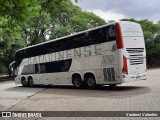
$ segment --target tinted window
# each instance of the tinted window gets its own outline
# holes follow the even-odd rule
[[[102,43],[111,41],[116,40],[116,30],[114,25],[110,25],[110,26],[105,27],[83,33],[77,35],[71,36],[70,37],[61,39],[62,40],[55,41],[48,43],[43,44],[38,46],[33,47],[23,50],[17,52],[16,55],[16,61],[20,61],[18,62],[20,65],[21,60],[24,58],[32,57],[55,52],[62,51],[70,49],[79,48],[77,47],[82,47],[90,45]]]
[[[35,65],[28,65],[24,66],[22,71],[22,75],[29,74],[34,74],[35,72]]]
[[[47,73],[63,72],[65,72],[69,71],[72,61],[72,59],[67,59],[69,60],[64,60],[52,62],[42,63],[41,64],[29,65],[24,66],[23,70],[22,71],[22,75],[31,74]]]
[[[46,73],[46,65],[44,64],[40,64],[40,73]]]
[[[107,32],[109,41],[117,40],[116,39],[116,29],[114,25],[112,25],[108,27]]]
[[[46,73],[62,72],[66,72],[69,71],[71,64],[72,60],[70,59],[66,60],[57,61],[53,62],[43,63],[41,64],[45,65],[46,69]]]
[[[39,64],[36,64],[35,67],[35,73],[39,73],[40,72],[39,68]]]

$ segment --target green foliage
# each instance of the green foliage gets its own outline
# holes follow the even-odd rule
[[[69,35],[69,34],[81,31],[98,26],[102,25],[106,23],[105,21],[94,14],[89,12],[82,11],[78,6],[73,5],[71,1],[69,1],[63,0],[60,5],[61,7],[61,9],[59,9],[59,14],[56,20],[55,18],[54,20],[55,16],[51,13],[50,13],[52,18],[52,22],[54,22],[55,23],[53,29],[51,27],[50,35],[50,39],[55,39],[53,38],[61,37],[65,35]],[[62,33],[64,34],[61,34]]]
[[[55,28],[53,29],[55,30],[51,30],[55,32],[51,32],[53,33],[50,35],[54,35],[49,37],[52,38],[50,37],[54,38],[58,38],[64,36],[66,36],[72,33],[73,31],[72,26],[68,25],[64,26],[58,26]]]
[[[70,0],[0,0],[0,58],[0,73],[8,70],[9,63],[14,60],[14,55],[17,49],[24,47],[29,46],[49,40],[57,38],[71,34],[88,29],[102,25],[106,23],[105,21],[94,14],[90,12],[86,12],[81,10],[78,6],[73,5]],[[146,44],[147,52],[147,58],[148,64],[152,65],[153,64],[160,65],[160,59],[159,55],[160,51],[160,21],[156,24],[146,19],[145,20],[127,19],[122,20],[128,21],[132,21],[141,24],[144,34]],[[80,0],[74,0],[77,2]]]
[[[0,8],[1,8],[0,12],[0,16],[5,17],[3,18],[7,19],[7,25],[12,28],[13,27],[26,21],[30,21],[30,18],[35,15],[38,14],[39,8],[39,6],[37,0],[0,0]]]
[[[26,43],[27,47],[29,45],[33,45],[39,43],[44,42],[46,41],[45,34],[46,30],[50,27],[50,22],[51,24],[50,20],[51,20],[50,14],[49,14],[44,11],[40,11],[39,15],[38,16],[34,16],[34,17],[30,19],[33,21],[23,25],[22,28],[23,33],[24,37],[24,39]]]
[[[17,50],[21,48],[43,42],[52,39],[68,35],[77,32],[85,30],[94,27],[105,24],[105,21],[100,18],[92,13],[87,12],[83,12],[80,8],[72,4],[73,3],[69,0],[0,0],[0,55],[0,73],[8,70],[9,64],[10,63],[14,60],[14,55],[16,51]]]
[[[90,12],[86,12],[81,10],[78,6],[73,5],[70,0],[0,0],[0,58],[0,73],[8,70],[9,63],[13,61],[16,50],[26,46],[28,46],[43,42],[48,40],[57,38],[71,34],[88,29],[102,25],[106,23],[105,21],[94,14]],[[141,24],[144,34],[146,44],[147,52],[147,60],[149,65],[160,65],[160,59],[159,55],[160,51],[160,21],[156,24],[146,19],[145,20],[127,19],[122,20],[128,21],[132,21]],[[80,0],[74,0],[77,2]]]

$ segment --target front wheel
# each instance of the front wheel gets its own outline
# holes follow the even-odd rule
[[[88,76],[86,79],[86,83],[89,89],[90,88],[94,88],[96,85],[95,78],[92,76]]]
[[[73,79],[73,83],[75,88],[81,88],[83,84],[83,83],[80,76],[74,76]]]

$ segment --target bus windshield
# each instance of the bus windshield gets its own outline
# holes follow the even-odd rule
[[[9,67],[11,74],[12,77],[16,77],[18,72],[18,68],[15,64],[15,60],[14,62],[10,63]]]

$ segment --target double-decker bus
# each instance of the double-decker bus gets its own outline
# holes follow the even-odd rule
[[[15,74],[15,84],[21,84],[24,86],[32,86],[38,84],[48,85],[67,84],[73,84],[76,88],[80,88],[84,85],[86,85],[90,88],[92,88],[96,85],[107,85],[114,86],[122,83],[141,80],[146,80],[146,53],[143,33],[140,25],[134,22],[120,21],[95,28],[60,38],[35,45],[23,48],[18,50],[15,55],[15,60],[10,66]]]

